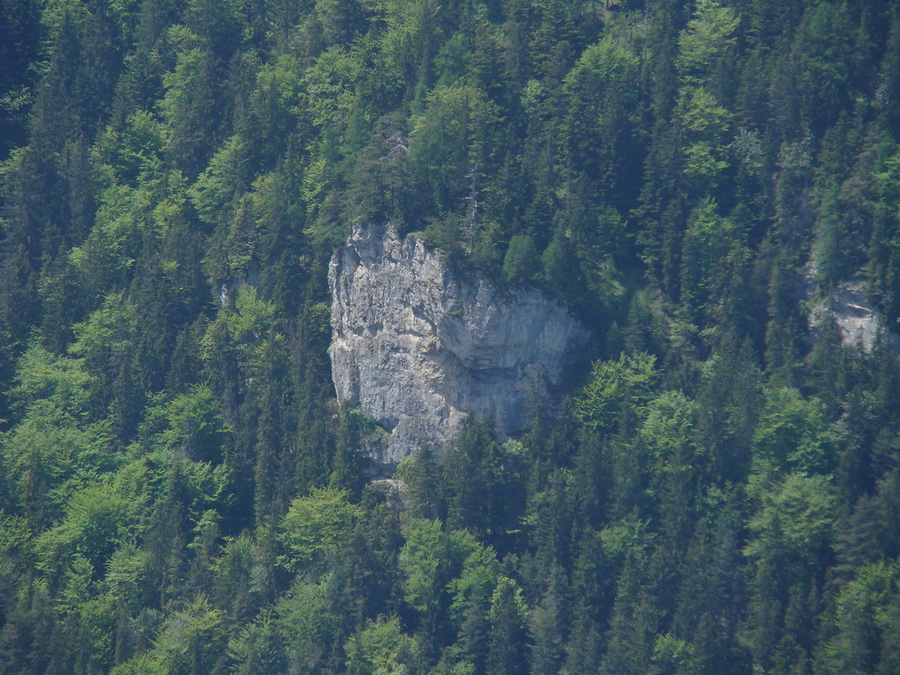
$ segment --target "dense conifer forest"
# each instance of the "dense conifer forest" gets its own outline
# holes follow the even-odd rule
[[[888,331],[867,351],[845,343],[829,315],[811,332],[809,312],[849,283],[869,297],[889,332],[900,325],[900,1],[883,0],[2,0],[0,18],[0,672],[14,674],[301,673],[404,674],[851,674],[900,672],[900,359]],[[553,416],[537,401],[524,434],[501,443],[488,419],[471,421],[444,455],[425,447],[389,480],[371,480],[359,447],[372,421],[351,405],[337,406],[329,372],[328,260],[355,223],[388,220],[442,250],[455,267],[510,285],[537,285],[569,307],[595,332],[591,361]]]

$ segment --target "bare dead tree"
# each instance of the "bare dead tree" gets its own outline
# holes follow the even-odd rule
[[[478,163],[476,162],[472,167],[469,173],[465,177],[471,180],[471,185],[469,193],[463,200],[467,203],[467,211],[464,223],[464,228],[468,251],[470,254],[474,251],[474,247],[477,230],[477,223],[479,208],[477,185],[477,175]]]

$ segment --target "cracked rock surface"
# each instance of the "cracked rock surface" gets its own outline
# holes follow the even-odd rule
[[[484,279],[462,277],[452,271],[440,252],[430,250],[414,235],[401,239],[391,225],[366,224],[355,227],[345,246],[335,253],[329,266],[332,338],[330,352],[333,380],[339,401],[353,401],[389,433],[387,442],[367,449],[373,461],[392,466],[428,442],[440,452],[469,415],[493,417],[501,438],[523,429],[529,401],[552,401],[565,369],[589,339],[588,331],[560,304],[532,288],[500,290]]]

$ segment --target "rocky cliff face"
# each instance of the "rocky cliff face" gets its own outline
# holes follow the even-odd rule
[[[826,299],[815,304],[809,313],[809,326],[813,340],[817,340],[824,322],[831,320],[835,322],[843,345],[853,347],[865,353],[871,353],[879,337],[885,335],[895,350],[900,344],[896,335],[886,329],[874,304],[865,294],[862,282],[845,282],[837,287]]]
[[[338,400],[355,402],[390,434],[383,447],[370,448],[372,459],[383,464],[395,464],[429,441],[441,450],[469,415],[492,416],[502,437],[522,429],[528,400],[552,399],[564,368],[588,339],[588,332],[565,308],[532,288],[501,291],[483,279],[464,279],[452,272],[441,254],[427,249],[421,240],[411,235],[401,240],[391,225],[357,225],[347,242],[332,258],[328,277],[332,300],[332,343],[330,349],[333,377]]]

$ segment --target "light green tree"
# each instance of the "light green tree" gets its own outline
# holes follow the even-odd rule
[[[652,397],[654,388],[658,375],[655,370],[655,357],[647,354],[640,354],[632,356],[622,354],[617,361],[599,361],[594,364],[588,381],[574,401],[573,411],[577,419],[588,428],[595,432],[610,433],[615,431],[623,412],[641,410]]]
[[[762,494],[759,510],[749,521],[749,527],[753,536],[744,549],[744,554],[757,561],[774,561],[788,566],[817,564],[825,546],[829,543],[835,519],[836,496],[828,478],[816,475],[808,476],[794,473],[787,476],[780,485],[773,486]]]
[[[753,455],[754,469],[758,472],[777,470],[788,470],[806,473],[826,473],[833,468],[836,458],[839,437],[826,415],[824,404],[816,398],[804,399],[800,392],[791,387],[766,390],[766,401],[753,435]]]
[[[694,12],[685,30],[679,35],[679,48],[677,64],[682,80],[693,85],[703,84],[716,61],[727,57],[730,49],[735,47],[737,40],[736,32],[741,18],[733,8],[724,6],[717,0],[698,0],[694,5]]]
[[[294,499],[279,526],[279,538],[287,552],[279,557],[279,563],[289,569],[322,572],[328,556],[350,538],[353,525],[360,514],[360,508],[348,501],[348,493],[344,490],[329,487],[313,489],[309,496]]]
[[[351,675],[406,675],[412,671],[420,659],[419,647],[415,640],[401,631],[399,619],[395,616],[391,617],[380,616],[376,619],[369,621],[364,629],[349,638],[345,647],[347,658],[347,672]]]

